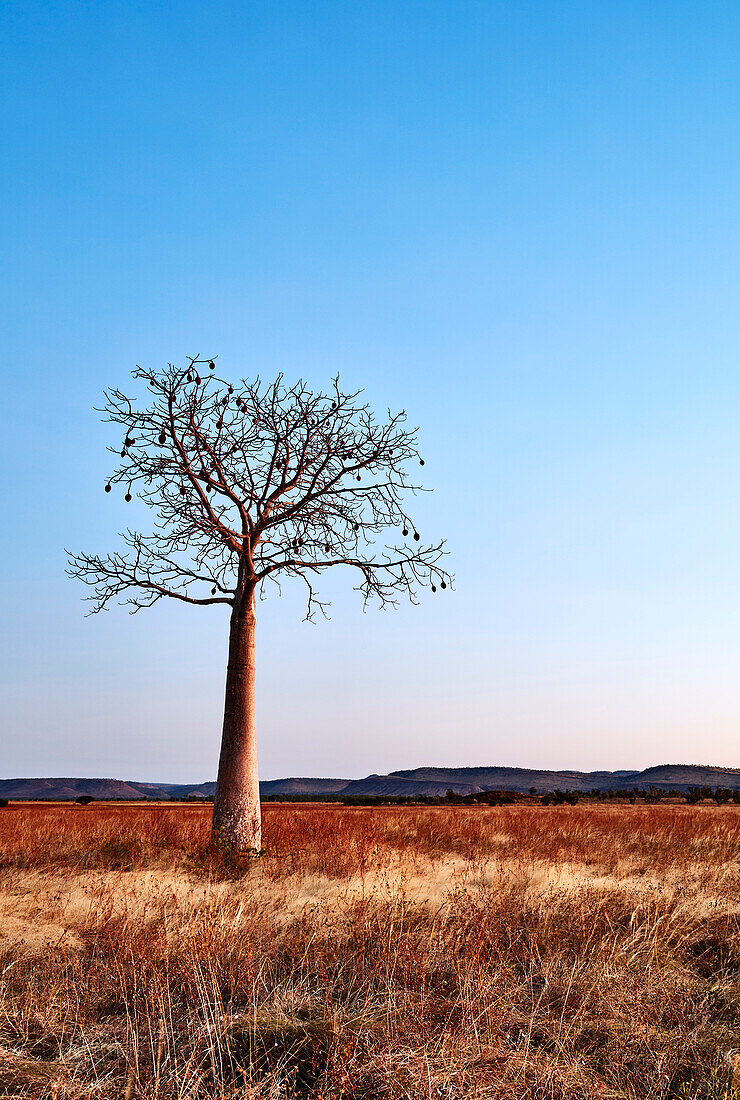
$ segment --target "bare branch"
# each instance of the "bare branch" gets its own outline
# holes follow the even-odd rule
[[[424,488],[409,473],[412,464],[424,464],[417,451],[417,428],[408,429],[403,411],[379,421],[359,392],[343,393],[336,377],[328,393],[311,391],[301,380],[290,387],[281,377],[265,385],[259,379],[232,384],[216,375],[215,361],[194,356],[181,369],[171,364],[161,372],[137,367],[133,377],[148,390],[142,403],[117,389],[105,392],[104,419],[122,431],[120,445],[108,448],[120,458],[105,489],[124,486],[128,502],[135,494],[154,511],[153,533],[147,536],[129,531],[123,537],[125,551],[104,556],[71,554],[69,572],[92,588],[92,611],[100,611],[119,595],[135,611],[168,597],[200,605],[240,602],[244,593],[282,577],[301,577],[308,589],[307,617],[326,609],[316,595],[315,582],[322,571],[344,564],[362,575],[357,587],[366,601],[376,599],[382,606],[395,604],[402,594],[415,602],[420,587],[450,588],[453,580],[440,564],[445,552],[441,542],[424,545],[408,510],[409,501]],[[376,551],[375,541],[391,533],[390,543]],[[410,541],[398,544],[394,530]]]

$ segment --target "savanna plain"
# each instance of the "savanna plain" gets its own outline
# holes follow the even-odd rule
[[[523,1098],[717,1098],[740,1094],[740,806],[668,805],[353,807],[272,804],[265,807],[265,854],[240,865],[208,850],[210,807],[183,805],[13,805],[0,811],[0,1096],[133,1098],[275,1098]]]

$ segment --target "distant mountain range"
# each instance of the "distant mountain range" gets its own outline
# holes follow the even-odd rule
[[[632,770],[582,772],[576,771],[553,771],[500,767],[445,768],[427,767],[392,772],[386,775],[373,774],[358,780],[331,778],[289,778],[264,782],[259,785],[263,796],[327,795],[392,797],[405,796],[444,796],[449,788],[458,795],[473,794],[488,790],[507,790],[526,793],[533,788],[539,793],[555,790],[587,791],[596,788],[606,791],[636,787],[645,788],[652,786],[665,790],[685,791],[691,786],[707,786],[740,789],[740,770],[700,765],[661,765],[640,771]],[[84,795],[103,800],[128,800],[208,797],[214,794],[215,783],[187,784],[148,783],[108,779],[61,778],[0,779],[0,797],[16,800],[71,800]]]

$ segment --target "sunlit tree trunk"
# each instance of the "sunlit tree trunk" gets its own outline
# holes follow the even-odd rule
[[[231,618],[222,740],[213,815],[213,834],[215,843],[221,848],[237,853],[247,853],[261,850],[261,818],[257,761],[255,695],[255,636],[256,624],[254,586],[246,588],[233,607]]]

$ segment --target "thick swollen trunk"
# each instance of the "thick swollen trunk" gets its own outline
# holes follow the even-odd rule
[[[218,846],[237,853],[261,850],[261,820],[256,743],[255,690],[255,629],[254,590],[248,590],[233,610],[231,618],[222,741],[213,814],[213,837]]]

